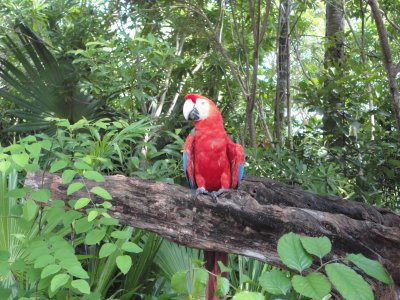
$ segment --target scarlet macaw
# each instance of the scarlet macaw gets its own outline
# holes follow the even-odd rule
[[[189,94],[185,96],[185,103],[183,109],[183,113],[186,120],[193,120],[195,128],[195,135],[189,134],[185,142],[183,152],[183,168],[189,183],[190,188],[196,189],[196,195],[203,194],[210,194],[215,201],[217,201],[217,196],[230,189],[236,188],[243,178],[244,170],[244,152],[241,145],[233,143],[228,136],[225,131],[221,114],[213,101],[203,96],[196,94]],[[214,274],[221,274],[218,264],[218,260],[227,266],[228,258],[227,253],[223,253],[214,251],[205,251],[205,258],[207,270]],[[206,299],[213,299],[216,286],[216,277],[210,274],[206,292]]]

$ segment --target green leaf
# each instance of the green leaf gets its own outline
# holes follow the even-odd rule
[[[265,300],[265,299],[262,293],[243,291],[238,293],[233,296],[232,300]]]
[[[53,264],[55,262],[55,258],[51,255],[47,254],[45,254],[40,256],[35,260],[34,267],[35,268],[42,268],[50,264]]]
[[[91,210],[88,215],[88,221],[90,222],[94,220],[98,215],[98,211],[96,210]]]
[[[33,191],[31,194],[29,198],[29,199],[34,200],[40,202],[46,203],[49,201],[50,195],[50,190],[46,189],[39,189],[41,190]]]
[[[8,161],[1,161],[0,164],[0,172],[6,173],[5,172],[11,167],[11,163]]]
[[[23,207],[23,217],[28,221],[30,221],[35,217],[38,210],[38,206],[33,200],[29,199],[25,204]]]
[[[80,209],[84,207],[89,204],[91,200],[88,198],[82,198],[78,199],[74,205],[75,210],[76,209]]]
[[[103,258],[108,256],[112,254],[117,248],[117,246],[115,244],[111,243],[104,243],[100,249],[99,254],[99,258]]]
[[[74,163],[74,167],[77,169],[82,170],[90,170],[91,168],[91,166],[90,166],[84,162],[82,161],[78,161]]]
[[[76,171],[72,170],[64,170],[62,174],[62,183],[65,184],[69,184],[73,179],[77,173]]]
[[[228,285],[230,284],[228,279],[224,277],[220,276],[218,276],[217,279],[217,287],[216,294],[220,296],[224,296],[228,294],[230,286]]]
[[[300,294],[307,297],[314,299],[321,299],[328,295],[331,289],[330,285],[322,274],[316,272],[312,272],[306,276],[294,275],[292,279],[293,288]]]
[[[80,182],[77,182],[70,184],[68,187],[67,191],[67,195],[70,195],[74,193],[84,187],[84,184]]]
[[[135,253],[140,253],[144,250],[136,244],[132,242],[126,242],[122,244],[121,249],[128,252]]]
[[[60,271],[62,267],[56,264],[51,264],[49,265],[48,265],[43,269],[41,273],[41,277],[42,279],[54,274]]]
[[[119,239],[127,239],[131,236],[131,232],[126,230],[122,231],[113,231],[111,234],[112,237]]]
[[[103,176],[99,172],[95,171],[87,171],[83,173],[84,177],[90,180],[93,180],[97,182],[104,182],[105,180]]]
[[[259,282],[263,289],[264,289],[269,293],[275,295],[282,295],[280,294],[286,295],[290,289],[291,287],[291,282],[289,278],[285,275],[285,273],[279,270],[271,270],[273,271],[266,272],[261,275],[259,279]]]
[[[333,263],[325,266],[325,270],[327,274],[329,279],[342,296],[347,300],[357,300],[361,299],[366,300],[373,300],[374,298],[372,291],[370,287],[366,281],[358,274],[353,270],[347,266],[339,263]]]
[[[304,248],[308,253],[316,256],[320,258],[321,258],[328,254],[331,250],[332,246],[330,240],[326,237],[303,237],[303,235],[300,239],[302,244]]]
[[[223,261],[219,261],[217,262],[219,267],[219,268],[222,274],[223,273],[228,273],[232,271],[232,269],[226,266],[221,262]]]
[[[0,250],[0,261],[8,261],[8,260],[10,257],[10,253],[6,250]]]
[[[25,146],[28,151],[30,152],[31,156],[36,157],[38,157],[40,153],[41,149],[41,143],[31,143],[33,144],[29,144]]]
[[[50,169],[50,173],[54,173],[64,168],[68,165],[68,162],[65,160],[57,160],[53,162],[52,163]]]
[[[52,278],[50,286],[50,290],[53,292],[55,291],[66,284],[68,281],[70,277],[69,275],[65,274],[60,274],[56,275]]]
[[[21,167],[25,167],[29,160],[29,155],[25,153],[20,153],[22,154],[13,154],[11,155],[12,159],[15,163]]]
[[[116,262],[117,266],[123,274],[127,274],[130,268],[131,268],[132,262],[131,257],[127,255],[121,255],[116,258]]]
[[[96,244],[101,241],[104,237],[106,232],[104,228],[102,229],[95,229],[86,234],[85,243],[88,245],[92,245]]]
[[[176,291],[179,294],[184,294],[188,293],[186,282],[188,281],[186,279],[187,275],[187,271],[178,271],[172,276],[171,281],[171,286],[175,292]]]
[[[277,249],[279,256],[284,264],[290,268],[294,269],[301,272],[311,266],[312,262],[312,258],[304,249],[300,241],[300,236],[291,232],[282,236],[279,240]]]
[[[84,279],[88,279],[89,277],[88,273],[84,270],[78,261],[75,261],[77,262],[71,264],[71,262],[64,263],[64,266],[69,274],[73,275],[72,276]]]
[[[112,198],[111,196],[104,188],[100,187],[94,187],[89,191],[101,197],[106,200],[111,200]]]
[[[387,284],[391,284],[392,282],[391,278],[388,275],[384,268],[378,261],[369,259],[364,256],[365,255],[359,254],[350,254],[346,256],[346,260],[347,259],[353,263],[367,274],[372,277],[381,281]]]
[[[79,280],[74,280],[71,282],[71,286],[76,289],[80,291],[81,293],[86,294],[90,294],[90,287],[87,281],[86,281],[82,279],[77,279]]]

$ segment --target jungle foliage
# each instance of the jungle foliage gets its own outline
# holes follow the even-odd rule
[[[368,1],[343,1],[340,27],[331,28],[328,6],[340,1],[259,0],[255,1],[215,1],[11,0],[0,3],[0,193],[0,299],[153,299],[196,299],[202,297],[208,273],[202,266],[202,252],[173,244],[147,232],[122,226],[106,212],[111,204],[108,192],[100,188],[90,191],[105,200],[102,206],[92,208],[90,198],[72,199],[66,209],[60,201],[49,202],[49,191],[40,189],[34,192],[23,187],[24,174],[40,169],[62,173],[65,185],[78,175],[82,183],[68,185],[69,195],[84,187],[87,180],[102,181],[104,174],[122,174],[186,185],[181,168],[181,148],[193,125],[184,122],[181,112],[184,94],[196,92],[214,99],[221,110],[228,134],[246,149],[246,173],[268,177],[325,195],[338,195],[347,199],[399,210],[400,182],[399,129],[396,125],[395,103],[385,67],[385,52]],[[287,265],[294,273],[281,271],[251,259],[230,255],[229,280],[220,277],[218,293],[239,299],[291,299],[298,296],[321,299],[330,293],[331,285],[320,272],[301,277],[302,269]],[[379,0],[390,51],[395,83],[399,84],[399,47],[400,1]],[[342,271],[351,278],[362,278],[342,263],[322,264],[330,281],[346,299],[356,299],[357,295],[337,284],[337,273]],[[391,283],[383,269],[373,261],[351,254],[342,261],[351,262],[371,276],[386,283]],[[282,237],[298,244],[297,251],[322,258],[307,248],[318,241],[291,235]],[[303,287],[314,280],[320,282],[324,290],[312,291]],[[330,28],[336,33],[330,36],[324,28]],[[265,283],[276,282],[276,287]]]

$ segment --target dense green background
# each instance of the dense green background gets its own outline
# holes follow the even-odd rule
[[[0,264],[0,277],[5,283],[0,295],[1,300],[11,293],[16,297],[52,297],[80,299],[90,287],[90,299],[113,297],[130,300],[136,295],[155,297],[201,297],[204,287],[204,272],[199,266],[202,256],[200,252],[179,247],[151,234],[135,229],[115,226],[114,221],[105,221],[107,204],[87,216],[73,209],[60,213],[68,215],[66,222],[56,218],[61,210],[60,205],[40,206],[37,201],[47,202],[46,192],[30,199],[24,190],[10,194],[6,192],[20,187],[25,172],[39,168],[62,172],[66,178],[79,174],[89,180],[101,179],[100,174],[122,174],[186,185],[181,169],[181,151],[184,139],[193,127],[182,117],[183,96],[188,93],[200,93],[214,100],[222,112],[228,134],[247,149],[245,173],[268,177],[323,194],[334,195],[395,210],[399,209],[400,154],[399,139],[376,27],[367,2],[361,1],[345,1],[343,44],[344,57],[339,61],[326,61],[326,52],[332,47],[331,40],[325,36],[325,7],[326,1],[286,1],[291,8],[289,24],[290,82],[290,120],[285,103],[283,120],[278,125],[276,108],[279,5],[286,2],[272,2],[268,12],[268,1],[182,1],[10,0],[0,2],[0,150],[2,233],[0,261],[19,262],[12,267]],[[265,297],[273,297],[258,285],[258,277],[270,267],[246,258],[231,256],[230,294],[242,290],[263,292]],[[395,64],[399,61],[400,1],[379,1]],[[72,239],[71,258],[78,265],[77,270],[63,273],[54,250],[50,247],[42,265],[33,266],[38,257],[32,249],[44,249],[51,238],[65,246],[61,237]],[[269,11],[263,38],[255,43],[255,24],[266,16]],[[42,270],[50,264],[55,265],[48,275],[58,274],[58,286],[50,286],[51,277],[40,277]],[[94,228],[99,235],[87,243],[87,234]],[[23,224],[7,220],[11,216],[23,216]],[[73,202],[70,207],[78,209],[90,203],[82,199],[78,206]],[[248,105],[253,98],[255,105],[249,116]],[[123,270],[122,265],[133,265],[129,270]],[[328,118],[335,126],[327,128]],[[258,62],[253,54],[258,49]],[[293,133],[288,132],[288,124],[293,128]],[[277,125],[282,134],[276,135]],[[268,138],[267,129],[273,134]]]

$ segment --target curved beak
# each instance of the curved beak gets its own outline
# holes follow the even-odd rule
[[[191,120],[199,120],[200,118],[200,114],[196,107],[194,107],[190,112],[188,116],[188,119]]]

